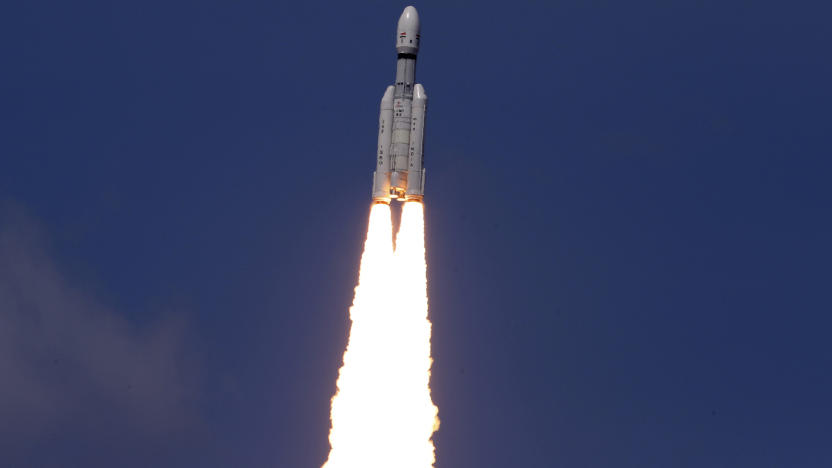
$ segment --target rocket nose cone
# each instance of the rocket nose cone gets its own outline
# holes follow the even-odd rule
[[[396,37],[396,49],[399,54],[410,54],[414,55],[418,53],[420,38],[420,27],[418,14],[416,9],[412,6],[408,6],[404,10],[399,20]]]
[[[407,6],[404,10],[399,20],[398,25],[398,30],[401,31],[407,30],[408,31],[414,31],[418,32],[420,28],[419,21],[418,13],[414,6]]]

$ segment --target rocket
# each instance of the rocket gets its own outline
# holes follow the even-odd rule
[[[397,67],[395,85],[388,86],[382,98],[380,108],[378,142],[376,169],[374,173],[372,196],[374,202],[388,204],[392,198],[401,201],[421,201],[424,193],[425,171],[423,165],[423,154],[424,132],[427,98],[424,88],[415,82],[415,70],[417,55],[420,43],[420,25],[417,10],[412,6],[407,6],[399,19],[395,41],[397,53]]]

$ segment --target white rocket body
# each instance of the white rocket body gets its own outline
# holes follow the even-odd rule
[[[391,199],[406,200],[423,200],[425,172],[423,165],[424,128],[426,111],[427,96],[421,84],[415,84],[415,68],[420,39],[420,28],[418,14],[414,7],[408,5],[400,17],[396,36],[397,68],[395,85],[387,88],[383,96],[380,108],[377,165],[374,177],[372,196],[375,202],[389,203]]]

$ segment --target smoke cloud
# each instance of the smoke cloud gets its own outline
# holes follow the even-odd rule
[[[184,430],[193,421],[193,376],[188,373],[193,367],[184,352],[184,321],[166,320],[140,330],[118,312],[104,305],[92,294],[82,290],[64,275],[49,254],[38,226],[18,208],[3,205],[0,209],[0,442],[0,465],[6,466],[15,456],[33,448],[46,437],[58,433],[60,437],[105,438],[114,430],[132,437],[165,437]]]

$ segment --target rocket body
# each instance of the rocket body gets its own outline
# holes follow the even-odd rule
[[[392,198],[402,201],[413,200],[423,200],[425,173],[423,165],[423,146],[427,96],[422,86],[415,83],[415,68],[420,39],[420,32],[418,13],[414,7],[407,6],[399,19],[396,37],[397,65],[395,84],[387,88],[382,98],[380,109],[377,157],[373,184],[372,197],[375,202],[389,203]]]

